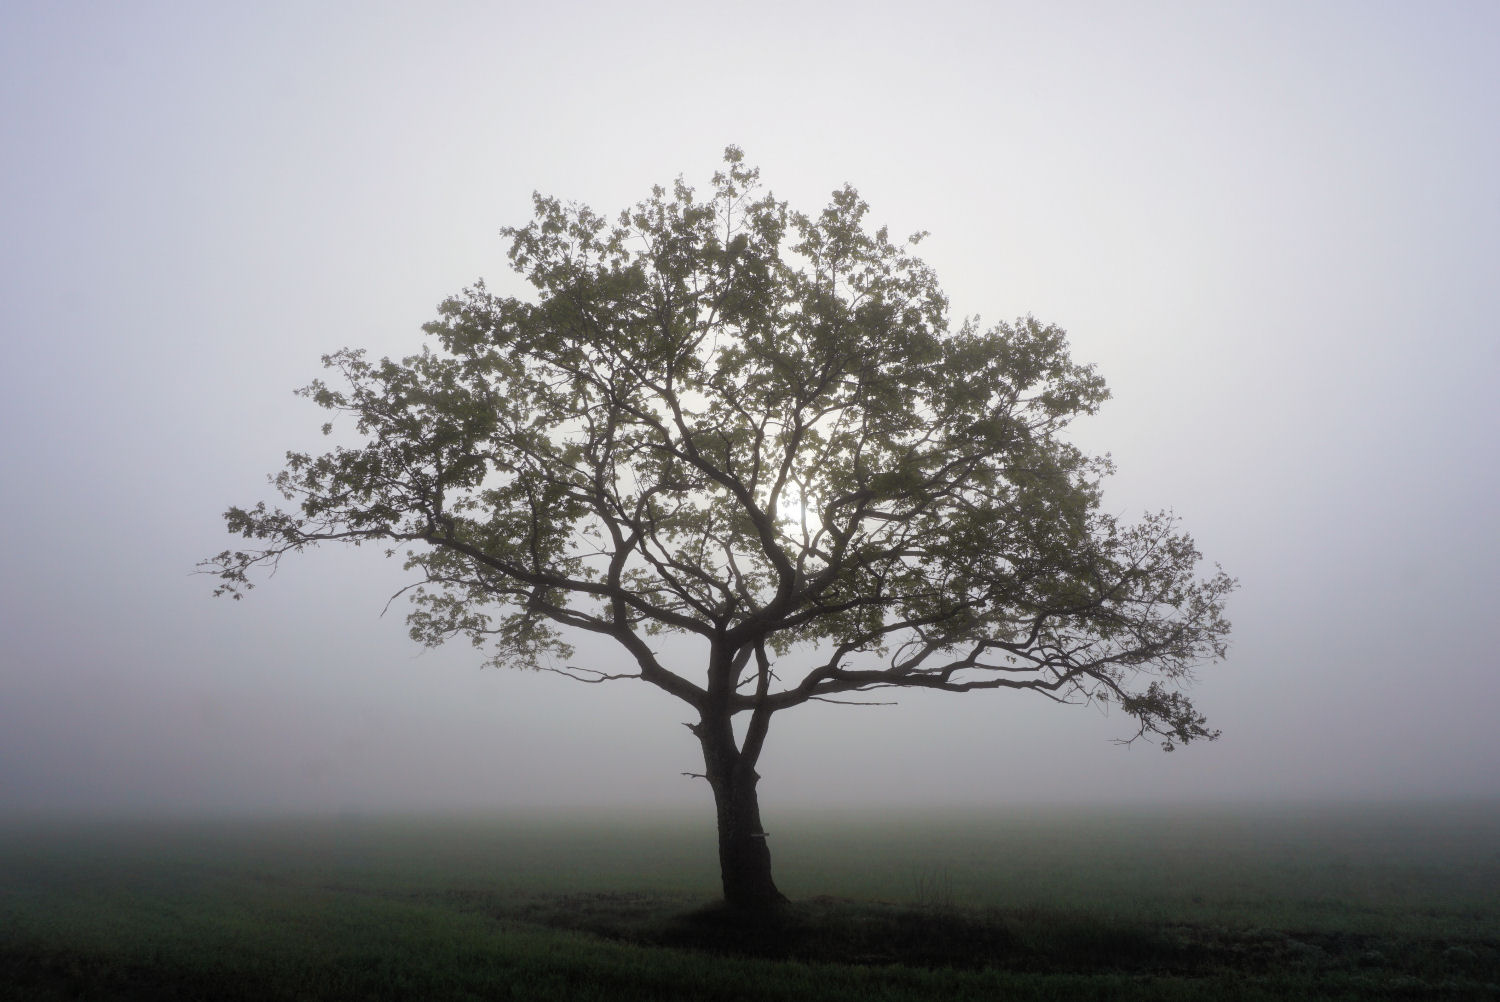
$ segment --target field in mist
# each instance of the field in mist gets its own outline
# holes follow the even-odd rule
[[[1500,804],[1408,804],[1340,807],[1019,809],[1007,812],[798,813],[769,819],[778,882],[798,905],[771,927],[748,928],[712,908],[718,881],[710,816],[584,813],[480,817],[428,816],[9,821],[0,826],[0,993],[17,998],[424,998],[1043,998],[1471,998],[1500,991]]]

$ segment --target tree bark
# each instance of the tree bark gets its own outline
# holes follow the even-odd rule
[[[735,909],[749,911],[770,911],[787,901],[772,880],[770,853],[758,806],[757,784],[759,777],[754,768],[754,758],[745,754],[736,746],[728,713],[706,715],[695,731],[703,748],[707,778],[715,798],[722,885],[726,904]]]

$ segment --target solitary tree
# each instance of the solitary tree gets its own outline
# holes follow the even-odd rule
[[[1233,582],[1221,572],[1199,579],[1195,546],[1166,512],[1127,526],[1100,509],[1100,481],[1110,468],[1059,437],[1071,417],[1095,412],[1108,393],[1092,367],[1071,361],[1063,331],[1030,318],[984,327],[970,318],[953,327],[934,273],[903,244],[865,226],[866,204],[846,185],[816,218],[795,212],[763,190],[732,146],[706,200],[679,181],[610,221],[590,210],[538,195],[530,225],[505,229],[511,265],[537,290],[527,300],[493,295],[481,282],[446,302],[425,330],[436,343],[399,362],[344,348],[323,360],[340,378],[301,390],[321,407],[351,416],[363,443],[318,455],[292,453],[273,483],[293,509],[230,508],[227,527],[260,547],[211,559],[220,594],[241,595],[253,568],[323,541],[382,544],[414,573],[410,635],[429,646],[460,635],[492,650],[494,664],[540,668],[592,682],[636,677],[687,703],[716,806],[723,891],[730,905],[756,908],[780,901],[758,810],[756,766],[775,712],[886,688],[1032,690],[1059,701],[1113,703],[1132,720],[1133,738],[1154,734],[1167,747],[1217,735],[1178,689],[1198,665],[1223,657],[1229,626],[1221,613]],[[565,639],[570,630],[609,636],[623,648],[623,664],[579,664]],[[697,642],[692,664],[664,656],[655,639],[671,633]]]

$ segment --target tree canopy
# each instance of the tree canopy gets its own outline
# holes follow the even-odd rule
[[[230,508],[228,526],[264,548],[218,555],[219,592],[239,593],[251,568],[322,541],[379,542],[404,551],[413,573],[411,636],[430,645],[461,635],[489,648],[495,664],[555,669],[588,680],[636,676],[701,709],[722,689],[733,712],[779,709],[884,687],[1035,690],[1059,698],[1114,703],[1167,747],[1215,735],[1178,687],[1197,665],[1225,654],[1227,575],[1195,576],[1200,554],[1167,512],[1126,525],[1100,508],[1107,459],[1087,457],[1060,434],[1074,417],[1093,414],[1109,394],[1099,374],[1070,358],[1064,331],[1030,317],[987,326],[972,318],[950,325],[947,298],[912,246],[866,225],[867,205],[846,185],[817,217],[795,212],[766,192],[733,146],[705,198],[679,180],[613,220],[538,194],[531,224],[505,230],[511,264],[537,291],[528,300],[494,295],[481,282],[443,303],[422,352],[397,361],[346,348],[323,359],[340,378],[301,390],[321,407],[352,418],[364,444],[316,455],[292,453],[274,483],[293,510]],[[660,660],[650,637],[661,632],[699,637],[719,654],[719,680]],[[612,636],[629,654],[628,666],[574,664],[568,629]],[[799,647],[818,652],[810,667],[782,680],[774,662]]]

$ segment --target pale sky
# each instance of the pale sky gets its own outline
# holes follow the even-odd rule
[[[0,36],[0,336],[0,513],[11,528],[0,571],[0,811],[623,807],[709,803],[684,706],[640,683],[584,687],[556,677],[485,669],[466,644],[426,653],[406,639],[401,604],[379,615],[404,576],[376,552],[324,550],[290,561],[239,604],[213,600],[196,562],[230,545],[221,511],[262,499],[286,449],[318,448],[323,413],[289,391],[320,374],[319,355],[349,344],[396,356],[416,351],[438,302],[480,277],[512,290],[498,228],[527,221],[533,189],[614,213],[677,175],[705,185],[727,143],[740,144],[775,194],[810,212],[847,180],[894,232],[931,231],[923,246],[960,316],[1035,316],[1068,329],[1077,359],[1098,363],[1115,396],[1075,437],[1118,462],[1108,505],[1123,516],[1174,507],[1206,556],[1240,578],[1229,661],[1205,668],[1193,696],[1224,737],[1171,754],[1113,745],[1129,721],[1023,694],[907,695],[896,708],[808,706],[777,716],[759,772],[768,825],[779,806],[1500,796],[1500,661],[1493,638],[1500,587],[1500,393],[1500,5],[1477,3],[1255,3],[735,4],[11,3]]]

